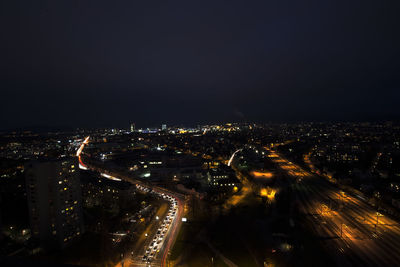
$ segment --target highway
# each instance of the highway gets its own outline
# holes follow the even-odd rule
[[[83,162],[82,153],[84,148],[89,142],[89,136],[84,139],[76,154],[79,160],[79,168],[86,170],[91,170],[99,172],[102,177],[116,181],[126,181],[136,185],[137,189],[145,193],[151,193],[156,197],[168,202],[168,206],[169,210],[168,214],[164,213],[158,213],[159,219],[154,223],[142,234],[145,238],[142,237],[138,240],[144,244],[144,249],[137,249],[131,253],[126,253],[121,261],[115,266],[167,266],[168,254],[172,248],[179,231],[184,213],[184,206],[185,196],[181,194],[171,191],[161,187],[140,181],[126,175],[109,170],[100,169]],[[162,234],[157,234],[158,230]]]
[[[334,185],[330,183],[325,179],[304,170],[299,166],[287,160],[274,151],[266,148],[269,158],[274,162],[293,179],[291,186],[293,191],[296,195],[300,210],[306,217],[309,228],[321,241],[321,243],[333,257],[339,266],[398,266],[400,262],[400,254],[398,253],[400,245],[400,226],[398,222],[393,219],[378,212],[364,201],[358,196],[353,196],[342,191]]]
[[[398,251],[400,244],[400,224],[389,216],[379,213],[359,196],[349,194],[342,191],[337,187],[320,176],[314,174],[289,161],[273,150],[265,147],[266,156],[275,163],[283,174],[289,178],[289,184],[278,182],[279,186],[290,186],[298,204],[298,209],[305,219],[305,223],[310,232],[318,238],[322,247],[330,253],[338,266],[398,266],[400,262],[400,255]],[[115,173],[109,170],[100,170],[83,162],[79,153],[80,166],[104,173],[103,177],[111,179],[122,179],[137,185],[140,190],[148,189],[159,196],[165,195],[176,201],[177,210],[165,235],[158,252],[153,257],[152,262],[143,261],[144,249],[130,257],[129,255],[124,258],[124,266],[167,266],[168,253],[172,247],[180,227],[184,208],[184,196],[159,187],[136,180],[123,174]],[[227,207],[236,205],[252,190],[245,184],[243,193],[227,201]],[[144,247],[149,248],[154,239],[155,231],[159,229],[157,225],[151,232],[149,237],[145,238]],[[86,138],[82,146],[89,142]],[[174,207],[170,204],[169,208]],[[160,221],[165,219],[161,217]]]

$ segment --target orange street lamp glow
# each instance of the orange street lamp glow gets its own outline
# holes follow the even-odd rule
[[[260,191],[260,195],[264,197],[267,197],[268,195],[267,189],[266,188],[262,188]]]
[[[281,165],[280,167],[283,169],[287,170],[292,169],[296,169],[296,166],[292,165]]]
[[[276,192],[277,191],[272,189],[268,192],[267,196],[269,200],[273,200],[275,196]]]
[[[270,178],[274,175],[272,173],[268,172],[260,172],[254,171],[251,173],[254,177],[258,178],[261,177],[266,178]]]
[[[275,189],[267,188],[263,188],[260,190],[260,194],[262,197],[266,197],[270,200],[273,200],[275,196],[276,192],[276,190]]]

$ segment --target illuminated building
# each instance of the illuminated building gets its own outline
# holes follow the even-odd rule
[[[78,163],[76,158],[62,160],[41,162],[39,161],[28,163],[26,175],[26,180],[27,196],[31,229],[33,237],[37,238],[45,248],[63,248],[82,234],[84,230],[81,206],[81,192],[78,171]]]
[[[207,173],[207,178],[209,186],[214,187],[223,187],[227,186],[232,188],[240,185],[240,181],[236,178],[236,176],[234,172],[231,168],[227,167],[220,166],[219,168],[215,169],[210,169]]]
[[[162,124],[161,129],[163,131],[167,130],[167,125],[166,124]]]
[[[91,207],[101,206],[107,209],[118,209],[120,200],[123,199],[131,200],[133,196],[132,188],[130,183],[122,181],[111,180],[109,179],[105,179],[100,175],[99,177],[98,173],[94,173],[89,171],[90,172],[85,172],[80,175],[81,186],[82,192],[82,202],[84,207],[93,208]]]
[[[135,131],[135,124],[133,123],[131,123],[130,127],[130,131],[133,132]]]

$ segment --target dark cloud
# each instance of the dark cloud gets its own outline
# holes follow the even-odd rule
[[[246,114],[246,120],[257,121],[340,120],[375,120],[398,119],[400,115],[395,99],[399,99],[400,78],[399,74],[400,50],[398,3],[394,1],[294,1],[202,1],[195,3],[191,1],[173,2],[135,1],[113,3],[108,1],[7,1],[0,4],[0,29],[2,33],[0,45],[0,85],[2,89],[1,128],[40,124],[80,126],[123,126],[134,120],[138,125],[154,125],[162,122],[177,123],[194,123],[243,119],[236,110]]]

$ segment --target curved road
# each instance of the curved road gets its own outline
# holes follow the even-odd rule
[[[184,209],[184,200],[185,196],[175,192],[173,192],[161,187],[145,183],[141,181],[133,179],[130,177],[116,173],[106,170],[102,170],[94,166],[90,166],[82,161],[81,155],[85,146],[89,143],[90,136],[87,136],[84,140],[81,145],[77,151],[76,155],[79,161],[79,168],[86,170],[92,170],[105,174],[103,177],[114,180],[124,180],[133,184],[142,186],[143,187],[151,189],[155,192],[167,195],[173,198],[177,201],[177,211],[175,219],[172,222],[168,233],[165,237],[166,239],[157,256],[161,255],[160,262],[160,266],[164,267],[167,266],[168,253],[172,248],[179,231],[181,225]],[[154,266],[157,261],[153,263],[147,263],[139,261],[131,261],[124,259],[124,266],[130,265],[137,266]]]

